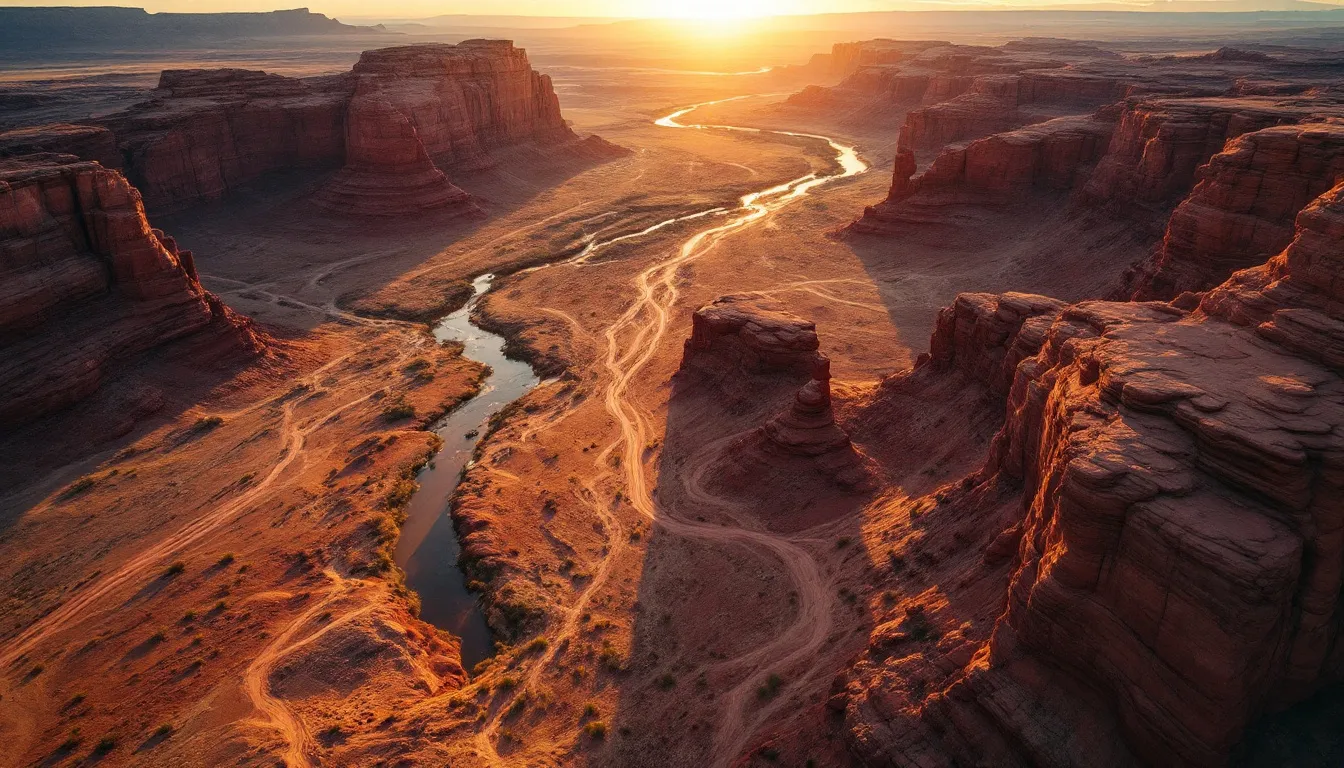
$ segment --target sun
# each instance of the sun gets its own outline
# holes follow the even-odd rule
[[[770,0],[656,0],[652,4],[655,15],[673,18],[713,20],[724,20],[754,18],[771,15],[774,11],[774,3]]]

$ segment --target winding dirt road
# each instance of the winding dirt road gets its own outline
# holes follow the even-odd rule
[[[729,235],[757,223],[824,184],[869,170],[854,150],[823,136],[780,131],[776,134],[824,140],[835,152],[842,171],[830,176],[810,175],[743,197],[739,211],[729,221],[695,234],[681,246],[676,256],[651,266],[636,276],[637,300],[606,332],[607,352],[604,364],[610,379],[603,401],[620,428],[626,491],[632,505],[645,517],[671,534],[751,547],[770,553],[783,564],[798,596],[798,615],[793,625],[766,644],[746,654],[718,664],[741,673],[742,680],[723,697],[711,755],[717,765],[727,765],[745,749],[753,733],[789,698],[788,693],[806,682],[806,678],[796,679],[769,704],[746,716],[745,707],[761,676],[773,669],[783,669],[818,652],[830,632],[835,592],[812,553],[787,537],[753,529],[725,527],[682,518],[672,509],[658,509],[653,499],[643,451],[652,434],[648,416],[630,396],[630,385],[652,358],[668,327],[671,309],[679,297],[676,281],[679,269],[707,253]],[[683,109],[657,121],[660,126],[684,129],[722,129],[756,133],[771,132],[733,126],[683,124],[678,120],[703,106],[722,102],[710,102]],[[692,490],[693,497],[722,504],[699,488]]]

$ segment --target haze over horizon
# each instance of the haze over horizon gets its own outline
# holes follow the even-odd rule
[[[1085,10],[1136,10],[1145,11],[1206,9],[1210,11],[1301,10],[1344,8],[1344,3],[1333,0],[1129,0],[1082,2],[1078,0],[736,0],[730,3],[723,0],[499,0],[491,5],[488,13],[481,13],[479,4],[465,0],[410,0],[373,4],[359,0],[316,0],[305,5],[313,12],[353,19],[411,19],[450,15],[493,17],[522,16],[589,18],[699,18],[724,19],[775,16],[898,11],[1032,9]],[[302,0],[288,3],[271,0],[145,0],[141,2],[110,3],[105,0],[0,0],[0,7],[33,7],[37,6],[82,7],[114,6],[143,8],[150,13],[193,13],[260,12],[291,9],[302,5]]]

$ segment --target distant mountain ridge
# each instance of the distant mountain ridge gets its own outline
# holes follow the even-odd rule
[[[346,35],[383,33],[382,27],[353,26],[303,8],[270,12],[208,13],[149,13],[141,7],[0,7],[0,46],[25,49],[81,46],[108,47],[140,44],[157,46],[180,41],[307,35]]]

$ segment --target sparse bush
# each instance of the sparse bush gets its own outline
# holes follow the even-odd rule
[[[774,698],[782,685],[782,680],[779,675],[773,673],[768,676],[766,680],[757,690],[758,697],[764,700],[768,700]]]
[[[225,567],[231,564],[235,561],[235,556],[232,552],[223,554],[216,562],[216,566]]]
[[[381,413],[381,418],[387,422],[394,422],[401,421],[413,418],[416,412],[414,407],[403,399],[386,406]]]
[[[163,575],[166,578],[171,578],[181,574],[186,570],[186,564],[182,561],[176,561],[170,565],[164,570]]]
[[[598,715],[598,709],[595,704],[590,702],[585,705],[582,712],[582,716],[586,718],[594,717]]]
[[[676,686],[676,680],[674,676],[669,673],[665,673],[657,678],[655,681],[655,685],[661,690],[668,691]]]
[[[162,724],[154,731],[153,736],[161,739],[166,737],[173,732],[173,728],[171,724],[166,723]]]
[[[533,653],[545,651],[549,646],[549,641],[543,637],[535,637],[526,647],[527,652]]]
[[[90,490],[96,485],[96,481],[90,476],[85,476],[80,478],[68,487],[62,494],[62,499],[69,499],[80,495]]]
[[[211,416],[203,417],[196,420],[190,429],[191,432],[197,434],[207,432],[219,427],[225,422],[221,417],[213,415]]]
[[[583,730],[584,735],[594,740],[602,740],[606,738],[607,728],[605,723],[599,720],[595,720],[584,725]]]
[[[94,754],[99,755],[103,755],[109,753],[115,748],[117,743],[114,737],[110,736],[106,736],[97,743],[94,749]]]

